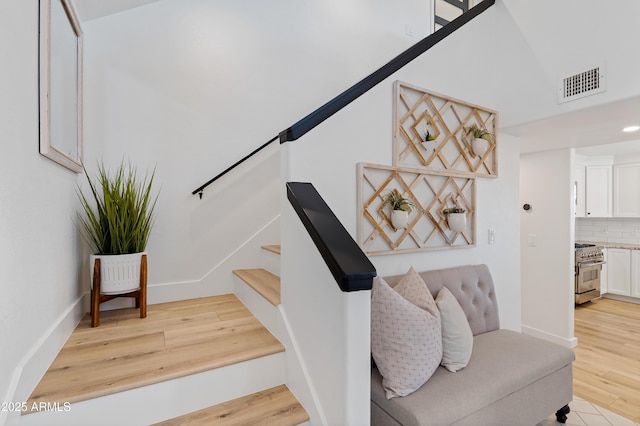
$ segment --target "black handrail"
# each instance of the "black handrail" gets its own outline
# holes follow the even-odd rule
[[[203,191],[205,188],[242,163],[278,139],[278,136],[275,136],[267,142],[256,149],[217,175],[206,183],[202,185],[198,188],[192,191],[192,195],[198,194],[201,200],[202,199]]]
[[[471,20],[495,4],[495,0],[484,0],[435,32],[426,37],[396,57],[379,69],[294,124],[266,143],[238,161],[192,192],[193,195],[197,194],[202,198],[203,190],[208,186],[245,161],[277,139],[282,143],[298,139],[312,129],[326,120],[378,84],[432,47]]]
[[[373,279],[377,274],[376,269],[331,210],[311,183],[289,182],[285,185],[287,189],[287,197],[301,220],[319,251],[337,283],[343,292],[349,292],[363,290],[371,290]]]
[[[407,64],[412,61],[468,22],[495,4],[495,0],[484,0],[443,27],[426,37],[356,84],[280,133],[280,143],[296,140],[315,127],[320,124]]]

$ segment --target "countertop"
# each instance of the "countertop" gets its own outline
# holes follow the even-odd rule
[[[640,250],[640,244],[619,243],[611,242],[607,242],[585,241],[576,241],[576,243],[585,244],[594,244],[606,248],[614,248],[623,249],[636,250]]]

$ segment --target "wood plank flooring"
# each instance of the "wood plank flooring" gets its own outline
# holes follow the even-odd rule
[[[574,366],[574,394],[584,399],[636,422],[640,422],[640,305],[604,298],[575,307],[575,334],[578,339],[578,345],[575,349],[576,359]]]
[[[139,311],[133,308],[101,312],[101,325],[91,329],[89,315],[82,321],[68,340],[27,402],[30,408],[33,402],[77,402],[193,374],[284,351],[284,347],[245,307],[234,295],[225,295],[148,306],[147,318],[139,319]]]
[[[229,426],[262,425],[276,425],[280,426],[295,425],[308,421],[310,417],[294,396],[284,384],[276,387],[227,402],[192,413],[155,424],[154,426],[224,425]],[[252,410],[246,410],[249,406]]]

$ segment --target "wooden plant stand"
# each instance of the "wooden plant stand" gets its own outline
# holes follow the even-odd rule
[[[123,297],[135,298],[135,307],[140,309],[140,318],[146,318],[147,310],[147,255],[145,254],[141,257],[140,280],[140,285],[139,289],[134,291],[120,294],[100,294],[100,287],[101,276],[100,267],[100,258],[95,259],[93,277],[93,284],[91,292],[91,326],[95,327],[99,326],[100,304],[116,298]]]

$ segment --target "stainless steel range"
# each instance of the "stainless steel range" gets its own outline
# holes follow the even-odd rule
[[[590,301],[600,296],[600,277],[602,269],[602,265],[605,264],[603,252],[601,247],[594,244],[575,244],[575,304],[581,304]]]

